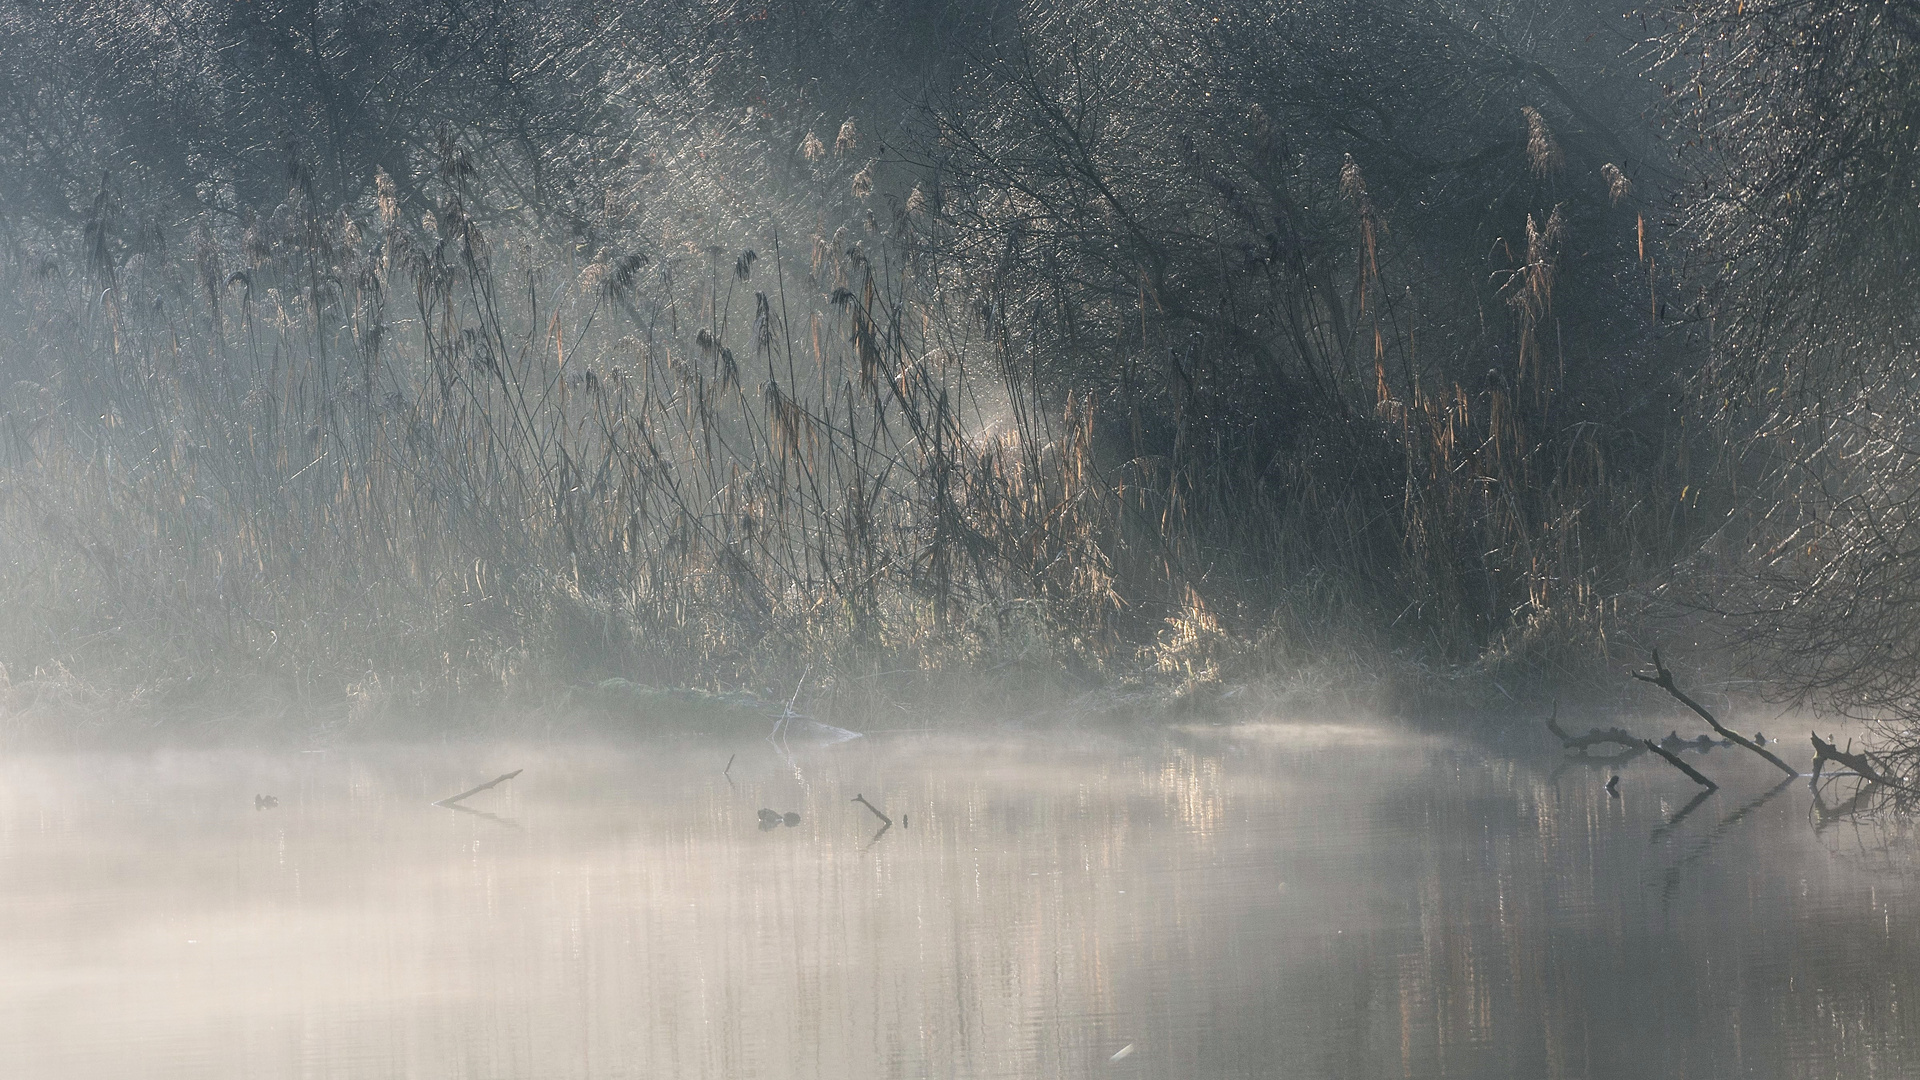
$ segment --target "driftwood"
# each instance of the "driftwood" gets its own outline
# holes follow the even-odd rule
[[[517,769],[509,773],[504,774],[490,781],[456,795],[437,801],[432,805],[452,808],[465,799],[482,791],[488,790],[521,774],[523,770]]]
[[[1663,758],[1697,783],[1711,790],[1717,790],[1717,784],[1687,764],[1677,755],[1650,740],[1642,740],[1640,745]]]
[[[1840,750],[1834,743],[1823,740],[1816,734],[1810,733],[1812,744],[1816,754],[1810,780],[1810,785],[1817,785],[1826,762],[1830,760],[1845,766],[1861,777],[1871,782],[1896,787],[1902,786],[1900,779],[1887,777],[1876,768],[1865,753],[1852,753]]]
[[[892,819],[876,806],[865,799],[862,794],[856,794],[852,802],[858,803],[864,806],[880,819],[889,828],[893,823]]]
[[[1754,742],[1724,727],[1709,711],[1689,697],[1676,686],[1672,674],[1664,665],[1656,648],[1651,652],[1655,673],[1651,675],[1636,671],[1632,673],[1635,679],[1661,687],[1677,700],[1703,718],[1722,738],[1746,748],[1765,759],[1791,777],[1800,775],[1796,769]],[[1677,764],[1678,760],[1666,755]]]
[[[1584,735],[1576,736],[1570,734],[1558,725],[1555,719],[1551,717],[1544,722],[1551,733],[1561,740],[1564,748],[1579,751],[1584,754],[1588,748],[1597,745],[1616,744],[1630,749],[1637,753],[1642,740],[1637,736],[1621,728],[1602,729],[1595,727]]]

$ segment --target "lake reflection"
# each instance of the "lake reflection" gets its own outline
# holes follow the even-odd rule
[[[0,1069],[21,1078],[1152,1077],[1856,1077],[1920,1075],[1910,977],[1917,964],[1913,884],[1858,850],[1851,830],[1813,832],[1807,793],[1730,754],[1709,759],[1724,788],[1672,825],[1695,791],[1659,762],[1625,769],[1618,799],[1601,788],[1609,773],[1383,729],[1274,724],[1121,736],[875,737],[783,759],[767,745],[365,748],[310,753],[10,756],[0,775]],[[429,803],[518,767],[525,773],[452,811]],[[760,809],[799,813],[799,825],[761,828]],[[882,834],[857,793],[895,818]]]

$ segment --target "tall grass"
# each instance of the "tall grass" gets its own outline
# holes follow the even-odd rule
[[[1322,288],[1283,298],[1328,346],[1318,373],[1331,416],[1291,458],[1221,436],[1233,374],[1175,360],[1147,409],[1172,421],[1167,453],[1146,453],[1131,406],[1047,375],[1008,325],[1005,294],[979,290],[936,202],[921,186],[883,220],[805,235],[666,220],[645,245],[560,236],[493,210],[470,155],[447,137],[414,204],[382,173],[359,203],[325,206],[299,166],[281,204],[234,220],[199,219],[170,235],[117,221],[118,193],[104,183],[81,228],[16,241],[0,253],[4,363],[0,659],[14,688],[113,686],[179,709],[243,682],[308,705],[415,706],[539,696],[602,678],[724,688],[806,685],[815,696],[871,703],[874,680],[950,671],[1087,684],[1134,675],[1181,683],[1299,670],[1333,645],[1431,664],[1536,653],[1542,640],[1604,649],[1610,604],[1682,536],[1659,475],[1623,481],[1595,430],[1561,422],[1565,358],[1550,330],[1561,220],[1528,221],[1525,248],[1503,276],[1517,363],[1480,387],[1429,374],[1391,303],[1393,264],[1357,170],[1348,175],[1355,308],[1333,311]],[[850,120],[836,139],[855,189],[875,184]],[[1348,361],[1370,341],[1372,370]]]
[[[452,697],[616,674],[679,684],[762,686],[811,668],[822,685],[886,669],[961,661],[1053,666],[1063,648],[1083,667],[1111,653],[1116,597],[1098,543],[1109,497],[1093,480],[1088,410],[1045,405],[1031,387],[981,387],[961,366],[966,348],[913,273],[887,270],[859,240],[765,236],[760,251],[687,241],[659,252],[578,252],[475,220],[471,163],[449,142],[440,160],[438,207],[409,221],[383,176],[370,206],[323,207],[301,186],[251,224],[195,226],[190,252],[147,250],[117,262],[105,253],[112,195],[97,200],[83,255],[15,247],[7,259],[5,463],[0,505],[9,552],[4,656],[14,680],[61,666],[176,693],[191,679],[250,673],[307,699],[380,689]]]

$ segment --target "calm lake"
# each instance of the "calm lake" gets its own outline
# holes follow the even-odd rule
[[[1920,1075],[1920,901],[1901,846],[1847,822],[1816,829],[1807,789],[1730,750],[1696,759],[1723,787],[1676,821],[1698,789],[1660,761],[1634,762],[1611,798],[1604,769],[1560,765],[1544,736],[1503,748],[1385,727],[1271,723],[1136,733],[973,737],[892,733],[780,755],[764,740],[722,743],[349,747],[320,751],[6,755],[0,770],[0,1070],[12,1078],[453,1078],[1306,1077],[1907,1077]],[[525,772],[451,810],[431,803],[514,769]],[[858,793],[895,819],[881,833]],[[763,829],[760,809],[800,816]]]

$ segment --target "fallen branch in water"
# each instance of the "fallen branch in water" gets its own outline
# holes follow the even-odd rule
[[[1689,697],[1676,686],[1672,674],[1664,665],[1656,648],[1651,652],[1656,674],[1650,675],[1637,671],[1632,673],[1634,678],[1660,687],[1701,717],[1724,739],[1744,747],[1757,754],[1793,778],[1800,775],[1796,769],[1752,741],[1724,727],[1709,711]],[[1677,758],[1666,755],[1677,764]]]
[[[892,819],[871,803],[864,799],[863,794],[856,794],[852,802],[859,803],[867,808],[889,827],[893,824]]]
[[[1687,764],[1676,755],[1650,740],[1641,740],[1641,745],[1669,762],[1697,783],[1711,790],[1717,790],[1717,784]]]
[[[1810,732],[1811,740],[1816,754],[1809,785],[1817,785],[1826,762],[1830,760],[1838,762],[1847,767],[1864,779],[1893,787],[1903,786],[1899,779],[1887,777],[1876,768],[1865,753],[1858,754],[1840,750],[1834,743],[1823,740],[1816,734]]]
[[[494,787],[521,774],[523,770],[517,769],[509,773],[505,774],[471,789],[450,797],[437,801],[432,805],[450,807],[471,796]]]
[[[1641,741],[1639,737],[1621,728],[1602,729],[1595,727],[1584,735],[1573,736],[1558,725],[1555,719],[1551,717],[1544,722],[1549,731],[1561,740],[1564,748],[1579,751],[1584,754],[1588,748],[1596,745],[1615,744],[1629,748],[1638,754]]]

